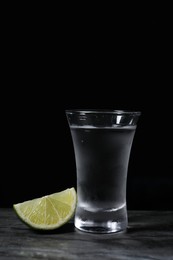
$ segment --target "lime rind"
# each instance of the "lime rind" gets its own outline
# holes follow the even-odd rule
[[[56,229],[60,227],[69,221],[74,215],[76,207],[77,196],[76,192],[74,188],[70,188],[63,191],[48,195],[38,198],[22,202],[23,203],[13,204],[13,208],[19,218],[26,224],[30,227],[34,229],[47,230],[51,230]]]

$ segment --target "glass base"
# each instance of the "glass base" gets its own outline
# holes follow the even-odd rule
[[[85,232],[98,233],[106,233],[125,232],[127,228],[128,221],[127,220],[127,213],[126,206],[120,208],[103,211],[100,210],[95,212],[80,208],[77,208],[75,217],[75,221],[74,223],[76,228],[80,230]]]

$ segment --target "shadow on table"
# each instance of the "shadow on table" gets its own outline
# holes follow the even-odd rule
[[[69,222],[70,223],[67,223],[60,227],[54,230],[42,230],[44,231],[40,230],[33,230],[35,233],[40,234],[44,234],[42,235],[47,234],[60,234],[71,233],[75,232],[75,228],[73,223]]]
[[[164,232],[172,232],[173,230],[173,212],[141,212],[131,215],[129,215],[129,218],[128,233],[145,232],[143,231],[150,232],[157,232],[161,231]]]

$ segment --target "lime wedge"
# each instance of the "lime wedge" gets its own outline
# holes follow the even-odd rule
[[[13,204],[13,208],[17,215],[23,222],[29,226],[34,229],[47,230],[51,230],[56,229],[68,222],[73,216],[75,212],[77,199],[76,192],[75,188],[71,187],[60,192],[55,193],[41,197],[15,204]]]

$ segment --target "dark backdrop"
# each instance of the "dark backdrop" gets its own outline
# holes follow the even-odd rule
[[[32,15],[25,12],[15,14],[9,13],[4,23],[2,78],[3,92],[1,96],[3,106],[1,111],[2,119],[1,127],[3,131],[2,140],[2,158],[0,200],[0,207],[10,207],[15,203],[51,193],[76,185],[75,163],[71,138],[65,114],[65,109],[74,108],[104,108],[140,110],[142,113],[138,124],[130,158],[127,187],[127,204],[129,209],[173,209],[172,197],[173,181],[171,158],[172,152],[171,124],[172,118],[171,110],[172,98],[171,90],[172,84],[172,70],[170,64],[172,52],[171,43],[172,24],[169,15],[161,10],[152,9],[152,11],[142,13],[141,9],[133,13],[115,11],[111,6],[106,9],[101,10],[89,8],[85,13],[83,8],[75,11],[66,8],[55,11],[53,7],[49,12],[36,12],[32,11]]]

